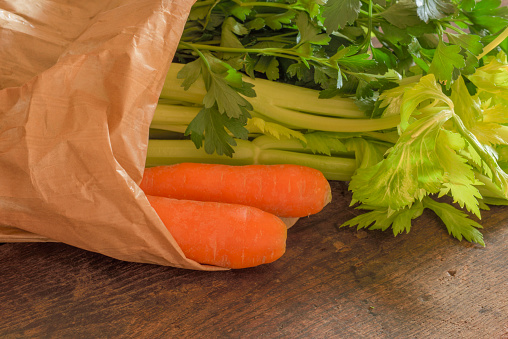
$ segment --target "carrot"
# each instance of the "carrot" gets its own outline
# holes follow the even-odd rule
[[[232,203],[256,207],[280,217],[290,218],[303,217],[320,212],[331,200],[331,191],[329,183],[321,172],[312,168],[298,165],[251,165],[237,166],[213,164],[189,163],[180,163],[175,165],[151,167],[146,169],[140,187],[147,195],[163,196],[178,199]]]
[[[187,258],[194,260],[199,263],[229,268],[245,268],[273,262],[285,254],[287,231],[286,226],[283,221],[274,215],[253,207],[240,205],[214,202],[203,202],[187,200],[181,200],[147,195],[148,200]]]

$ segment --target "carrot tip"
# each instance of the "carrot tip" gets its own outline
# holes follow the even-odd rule
[[[294,218],[288,217],[279,217],[285,224],[287,228],[289,228],[293,226],[299,219],[299,217],[292,217]]]
[[[332,193],[330,188],[328,192],[328,193],[325,199],[324,206],[325,206],[331,202],[332,200]]]

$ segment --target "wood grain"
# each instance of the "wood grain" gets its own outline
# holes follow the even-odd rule
[[[344,183],[332,182],[334,200],[322,213],[301,220],[290,229],[287,253],[275,263],[255,268],[222,272],[200,272],[150,265],[123,262],[58,243],[5,244],[0,247],[0,338],[148,338],[171,337],[198,338],[508,338],[508,293],[507,268],[508,208],[495,208],[484,214],[486,248],[459,241],[450,237],[434,215],[427,213],[414,224],[412,232],[394,237],[389,232],[367,231],[338,227],[358,212],[348,207],[350,195]]]

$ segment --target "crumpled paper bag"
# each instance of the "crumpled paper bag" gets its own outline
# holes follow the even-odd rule
[[[201,270],[214,270],[219,268],[201,265],[185,257],[139,188],[145,162],[149,127],[165,76],[175,52],[187,17],[194,0],[133,0],[129,1],[99,0],[75,1],[63,0],[41,1],[12,0],[0,2],[0,241],[57,241],[122,260]]]

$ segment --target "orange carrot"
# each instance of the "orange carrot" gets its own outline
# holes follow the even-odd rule
[[[303,217],[320,212],[331,199],[331,191],[329,183],[322,173],[310,167],[294,165],[253,165],[235,166],[214,164],[182,163],[177,165],[159,166],[145,169],[144,175],[140,186],[146,194],[181,199],[222,202],[253,206],[278,216],[288,218]]]
[[[230,268],[245,268],[273,262],[285,254],[287,232],[286,225],[277,217],[254,207],[214,202],[203,202],[187,200],[180,200],[162,197],[147,196],[148,200],[187,258],[192,259],[200,263]]]

